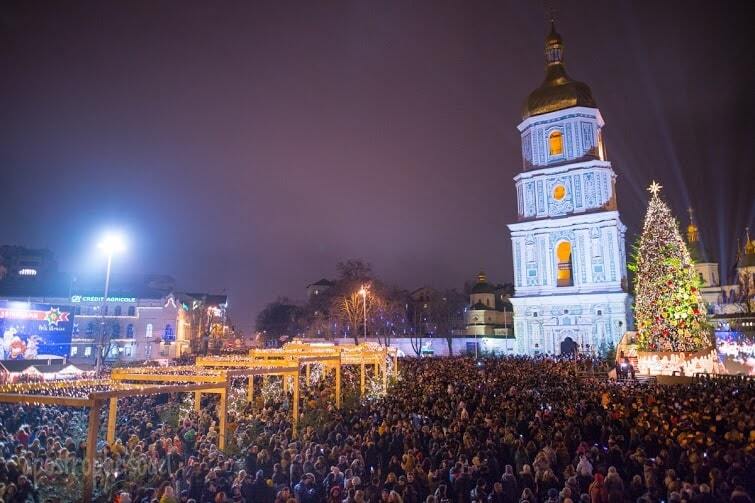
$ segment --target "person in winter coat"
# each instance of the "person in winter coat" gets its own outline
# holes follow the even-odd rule
[[[506,465],[500,483],[502,487],[503,499],[504,503],[514,503],[520,493],[517,480],[514,474],[512,465]]]
[[[608,494],[604,486],[604,476],[600,473],[595,473],[593,481],[589,486],[588,493],[591,499],[591,503],[608,503]]]
[[[620,501],[624,498],[624,484],[622,479],[618,473],[615,467],[611,466],[604,480],[604,485],[608,497]]]

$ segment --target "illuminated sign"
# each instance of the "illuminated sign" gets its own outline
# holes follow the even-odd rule
[[[103,303],[103,296],[90,296],[74,295],[70,298],[72,303],[92,302]],[[109,297],[107,298],[107,302],[120,303],[132,303],[136,302],[136,297]]]
[[[0,333],[2,337],[0,341],[0,360],[43,359],[54,357],[66,356],[69,352],[73,326],[73,314],[70,306],[63,306],[17,302],[0,301]]]

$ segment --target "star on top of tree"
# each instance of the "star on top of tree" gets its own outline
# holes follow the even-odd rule
[[[662,185],[661,185],[654,180],[653,180],[651,184],[647,189],[653,196],[657,196],[661,189],[662,189]]]

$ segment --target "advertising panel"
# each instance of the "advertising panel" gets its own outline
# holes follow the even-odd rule
[[[69,354],[73,327],[73,311],[70,306],[43,304],[9,301],[0,301],[0,331],[2,338],[0,345],[0,360],[43,359],[52,357],[58,358]]]

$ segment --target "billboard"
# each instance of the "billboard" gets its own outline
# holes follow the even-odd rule
[[[43,359],[53,357],[58,358],[69,354],[73,327],[73,309],[69,306],[8,301],[0,301],[0,333],[3,337],[0,341],[0,360]]]

